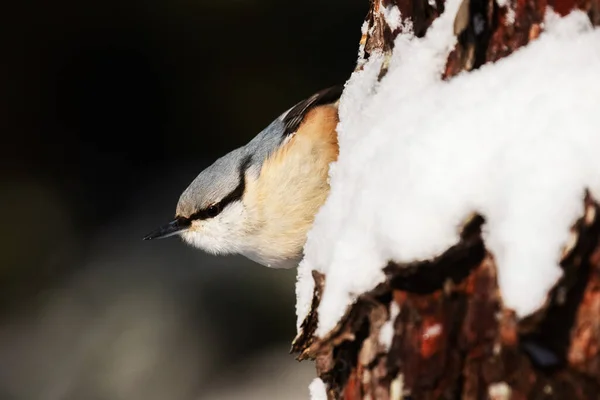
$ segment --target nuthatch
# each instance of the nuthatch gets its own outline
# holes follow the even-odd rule
[[[213,254],[228,254],[237,253],[266,266],[276,268],[288,268],[296,266],[301,259],[307,233],[312,225],[315,215],[324,202],[329,192],[328,173],[330,163],[336,160],[338,155],[338,145],[336,129],[338,121],[338,103],[343,87],[336,86],[317,93],[283,113],[248,143],[218,159],[198,175],[181,195],[177,205],[175,218],[169,223],[146,236],[145,240],[166,237],[179,234],[190,244]]]

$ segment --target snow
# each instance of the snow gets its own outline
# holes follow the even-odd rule
[[[430,340],[442,334],[443,330],[442,325],[440,324],[435,324],[433,325],[428,327],[423,334],[423,338],[429,340]]]
[[[515,11],[513,7],[511,5],[509,0],[496,0],[497,5],[500,7],[505,7],[506,9],[506,25],[510,25],[514,24],[515,20]]]
[[[509,25],[513,25],[515,22],[515,11],[512,7],[508,7],[510,8],[507,8],[506,19],[506,25],[511,26]]]
[[[309,386],[310,400],[328,400],[325,383],[319,378],[315,378],[310,384]]]
[[[395,331],[394,326],[395,321],[400,311],[398,304],[394,300],[390,304],[390,316],[389,320],[384,323],[380,330],[379,337],[379,342],[383,345],[385,349],[389,349],[391,347]]]
[[[361,29],[361,41],[359,46],[358,55],[357,65],[361,66],[366,62],[365,55],[365,50],[366,40],[366,36],[369,32],[369,25],[368,21],[364,21],[362,26]]]
[[[497,383],[491,384],[488,390],[488,395],[491,400],[499,400],[510,399],[511,395],[511,389],[509,385],[505,382],[501,382]]]
[[[402,23],[401,14],[399,8],[395,5],[389,4],[391,5],[384,6],[382,1],[380,1],[380,9],[382,9],[384,18],[389,27],[392,31],[400,27]]]
[[[310,270],[326,273],[325,286],[318,312],[320,321],[315,335],[323,338],[336,324],[356,297],[385,280],[381,270],[389,260],[405,263],[433,258],[459,241],[458,229],[473,211],[485,215],[484,239],[498,266],[499,285],[505,305],[524,317],[542,306],[548,290],[562,274],[558,264],[571,225],[583,214],[583,190],[588,187],[596,198],[600,198],[600,135],[597,128],[597,112],[600,96],[600,31],[592,28],[584,12],[574,12],[562,19],[549,12],[540,38],[505,59],[443,82],[439,77],[455,41],[451,30],[460,0],[448,0],[444,14],[435,21],[424,38],[416,38],[405,32],[397,37],[387,76],[376,83],[382,56],[374,55],[348,82],[340,103],[339,158],[330,170],[331,192],[308,235],[304,258],[299,267],[297,289],[298,327],[309,311],[314,285]]]

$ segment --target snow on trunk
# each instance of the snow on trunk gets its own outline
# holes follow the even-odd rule
[[[320,398],[324,389],[329,399],[422,399],[590,398],[600,393],[600,222],[596,200],[600,198],[600,28],[600,0],[521,0],[373,0],[363,28],[356,71],[347,83],[340,105],[339,159],[331,168],[331,194],[315,219],[298,272],[297,296],[298,334],[292,347],[301,359],[316,359]]]

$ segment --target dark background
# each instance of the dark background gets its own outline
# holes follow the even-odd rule
[[[295,332],[295,271],[271,270],[237,257],[210,257],[176,239],[142,243],[141,236],[172,217],[179,194],[202,169],[220,155],[247,142],[281,112],[321,88],[346,81],[355,66],[361,25],[368,8],[368,0],[320,0],[285,2],[271,0],[119,1],[35,1],[5,3],[0,19],[0,128],[1,136],[0,177],[0,399],[146,400],[307,398],[313,365],[296,363],[287,351]]]

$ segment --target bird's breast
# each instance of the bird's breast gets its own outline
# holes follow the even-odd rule
[[[247,257],[262,264],[276,268],[287,268],[296,265],[301,258],[307,234],[313,223],[316,214],[327,198],[329,191],[328,175],[330,163],[337,159],[338,151],[337,135],[335,131],[338,121],[336,108],[329,106],[318,108],[312,111],[293,137],[265,161],[257,178],[247,183],[245,201],[251,228],[249,234],[251,245],[247,252]]]

